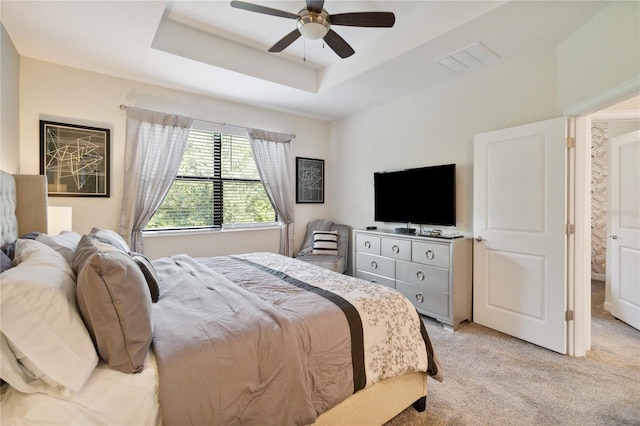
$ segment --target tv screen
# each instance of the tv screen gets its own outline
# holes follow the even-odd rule
[[[455,187],[455,164],[443,165],[409,169],[397,171],[379,172],[374,173],[375,221],[422,224],[448,226],[455,226],[456,222]]]

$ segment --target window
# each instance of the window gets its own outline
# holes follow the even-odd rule
[[[146,226],[145,230],[220,228],[227,226],[248,226],[260,223],[272,223],[276,221],[276,214],[258,174],[248,138],[205,123],[194,122],[190,131],[186,149],[179,171],[167,196]]]

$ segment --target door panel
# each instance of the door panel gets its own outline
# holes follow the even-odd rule
[[[543,188],[544,183],[540,178],[543,174],[545,165],[544,158],[544,135],[534,135],[536,136],[519,139],[497,141],[486,146],[487,160],[487,200],[492,200],[487,205],[487,230],[504,231],[518,230],[524,232],[533,232],[537,233],[543,230],[544,207]],[[513,198],[515,194],[517,202]]]
[[[640,330],[640,130],[613,139],[611,143],[609,175],[610,206],[609,235],[610,264],[606,267],[611,279],[611,311],[612,315]]]
[[[561,118],[478,135],[474,138],[474,233],[477,237],[474,243],[474,321],[486,326],[561,353],[566,353],[566,324],[565,320],[566,298],[566,243],[565,226],[566,208],[566,120]]]
[[[516,315],[540,320],[544,319],[544,274],[545,258],[540,256],[494,250],[489,250],[487,254],[487,263],[490,268],[487,279],[492,283],[488,288],[487,304],[490,308],[507,310]]]

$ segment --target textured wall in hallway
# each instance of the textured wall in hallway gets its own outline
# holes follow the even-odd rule
[[[591,154],[592,164],[591,183],[592,201],[591,224],[591,273],[605,274],[606,270],[607,217],[608,207],[608,122],[593,122],[591,132]]]

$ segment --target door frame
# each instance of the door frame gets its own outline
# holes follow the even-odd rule
[[[564,117],[575,117],[575,149],[571,149],[569,156],[573,158],[574,167],[572,172],[574,185],[570,185],[568,205],[572,213],[569,218],[569,223],[573,223],[575,227],[573,242],[573,254],[568,261],[568,279],[567,293],[568,310],[574,311],[574,319],[567,321],[568,354],[577,357],[585,356],[591,348],[591,123],[606,115],[609,121],[616,113],[621,117],[624,112],[599,112],[604,109],[640,94],[640,76],[626,83],[564,111]]]

